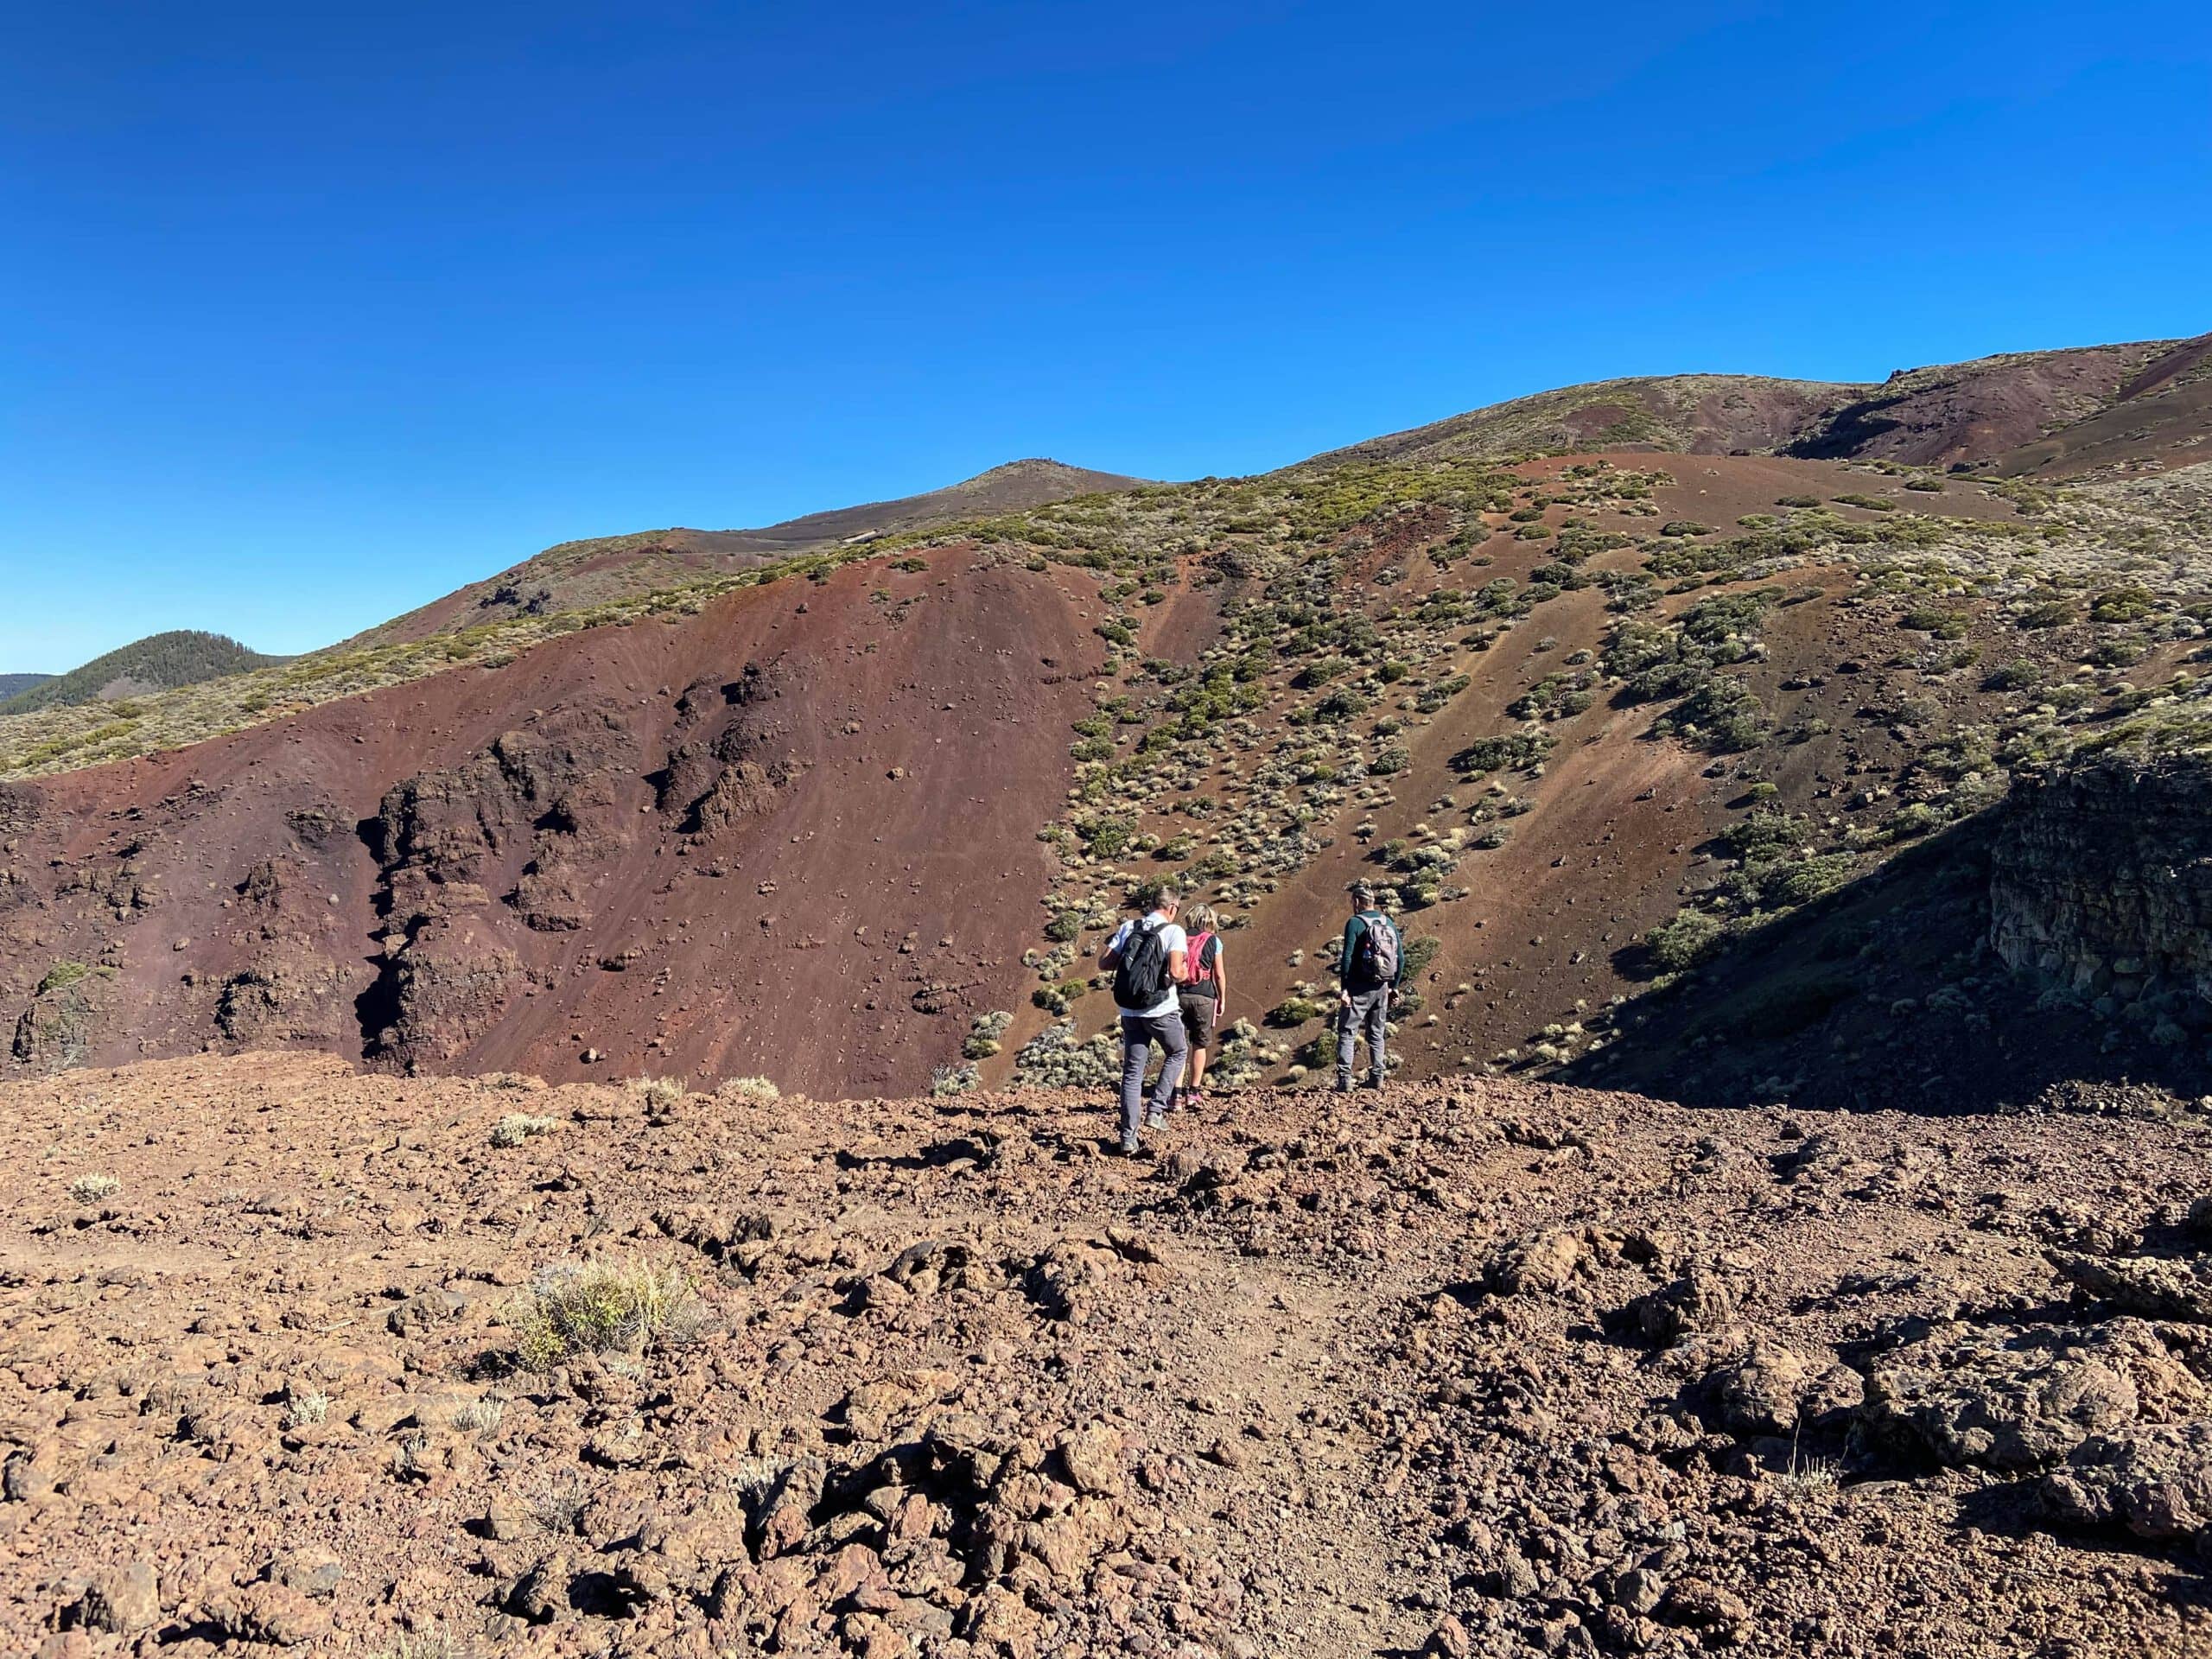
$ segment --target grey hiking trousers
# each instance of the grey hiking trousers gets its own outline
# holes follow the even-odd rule
[[[1170,1109],[1188,1055],[1188,1039],[1179,1010],[1155,1017],[1120,1017],[1124,1056],[1121,1090],[1121,1129],[1122,1144],[1132,1147],[1138,1140],[1145,1108],[1143,1082],[1153,1044],[1158,1043],[1165,1058],[1160,1074],[1152,1093],[1151,1111],[1162,1116]]]
[[[1387,1068],[1386,1044],[1390,990],[1386,987],[1351,995],[1349,1006],[1338,1005],[1337,1083],[1340,1088],[1350,1088],[1353,1079],[1356,1042],[1363,1031],[1368,1046],[1371,1080],[1379,1084],[1385,1077]]]

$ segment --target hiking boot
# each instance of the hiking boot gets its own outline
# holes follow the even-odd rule
[[[1135,1136],[1124,1136],[1118,1142],[1119,1155],[1125,1157],[1135,1157],[1141,1149],[1140,1141]]]
[[[1333,1092],[1342,1095],[1352,1093],[1353,1090],[1352,1081],[1348,1077],[1339,1077],[1334,1085]]]
[[[1146,1127],[1154,1130],[1165,1129],[1167,1122],[1167,1116],[1164,1111],[1154,1110],[1148,1114],[1146,1122]]]
[[[1384,1086],[1384,1078],[1379,1075],[1370,1077],[1363,1086],[1371,1090],[1379,1090]]]

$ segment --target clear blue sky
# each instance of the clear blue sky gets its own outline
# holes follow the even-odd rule
[[[60,670],[146,631],[211,626],[269,650],[311,649],[565,538],[676,524],[730,527],[931,486],[1027,454],[1165,478],[1244,472],[1528,391],[1606,375],[1701,368],[1851,379],[1998,350],[2204,332],[2212,322],[2212,22],[2196,3],[1537,5],[1288,3],[790,4],[111,3],[15,3],[0,75],[0,670]]]

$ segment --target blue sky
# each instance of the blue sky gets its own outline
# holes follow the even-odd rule
[[[1992,351],[2204,332],[2212,317],[2212,18],[2202,4],[1359,5],[1332,3],[734,5],[99,3],[9,9],[0,113],[0,671],[59,670],[150,630],[211,626],[270,651],[312,649],[566,538],[677,524],[722,528],[933,486],[1023,454],[1167,478],[1248,471],[1525,391],[1607,375],[1700,368],[1853,379]]]

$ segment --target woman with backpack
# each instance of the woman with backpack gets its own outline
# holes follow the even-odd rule
[[[1218,915],[1211,906],[1200,904],[1190,911],[1187,955],[1190,979],[1179,989],[1180,1014],[1190,1047],[1187,1081],[1179,1097],[1179,1104],[1204,1103],[1203,1083],[1214,1034],[1226,1002],[1226,978]]]

